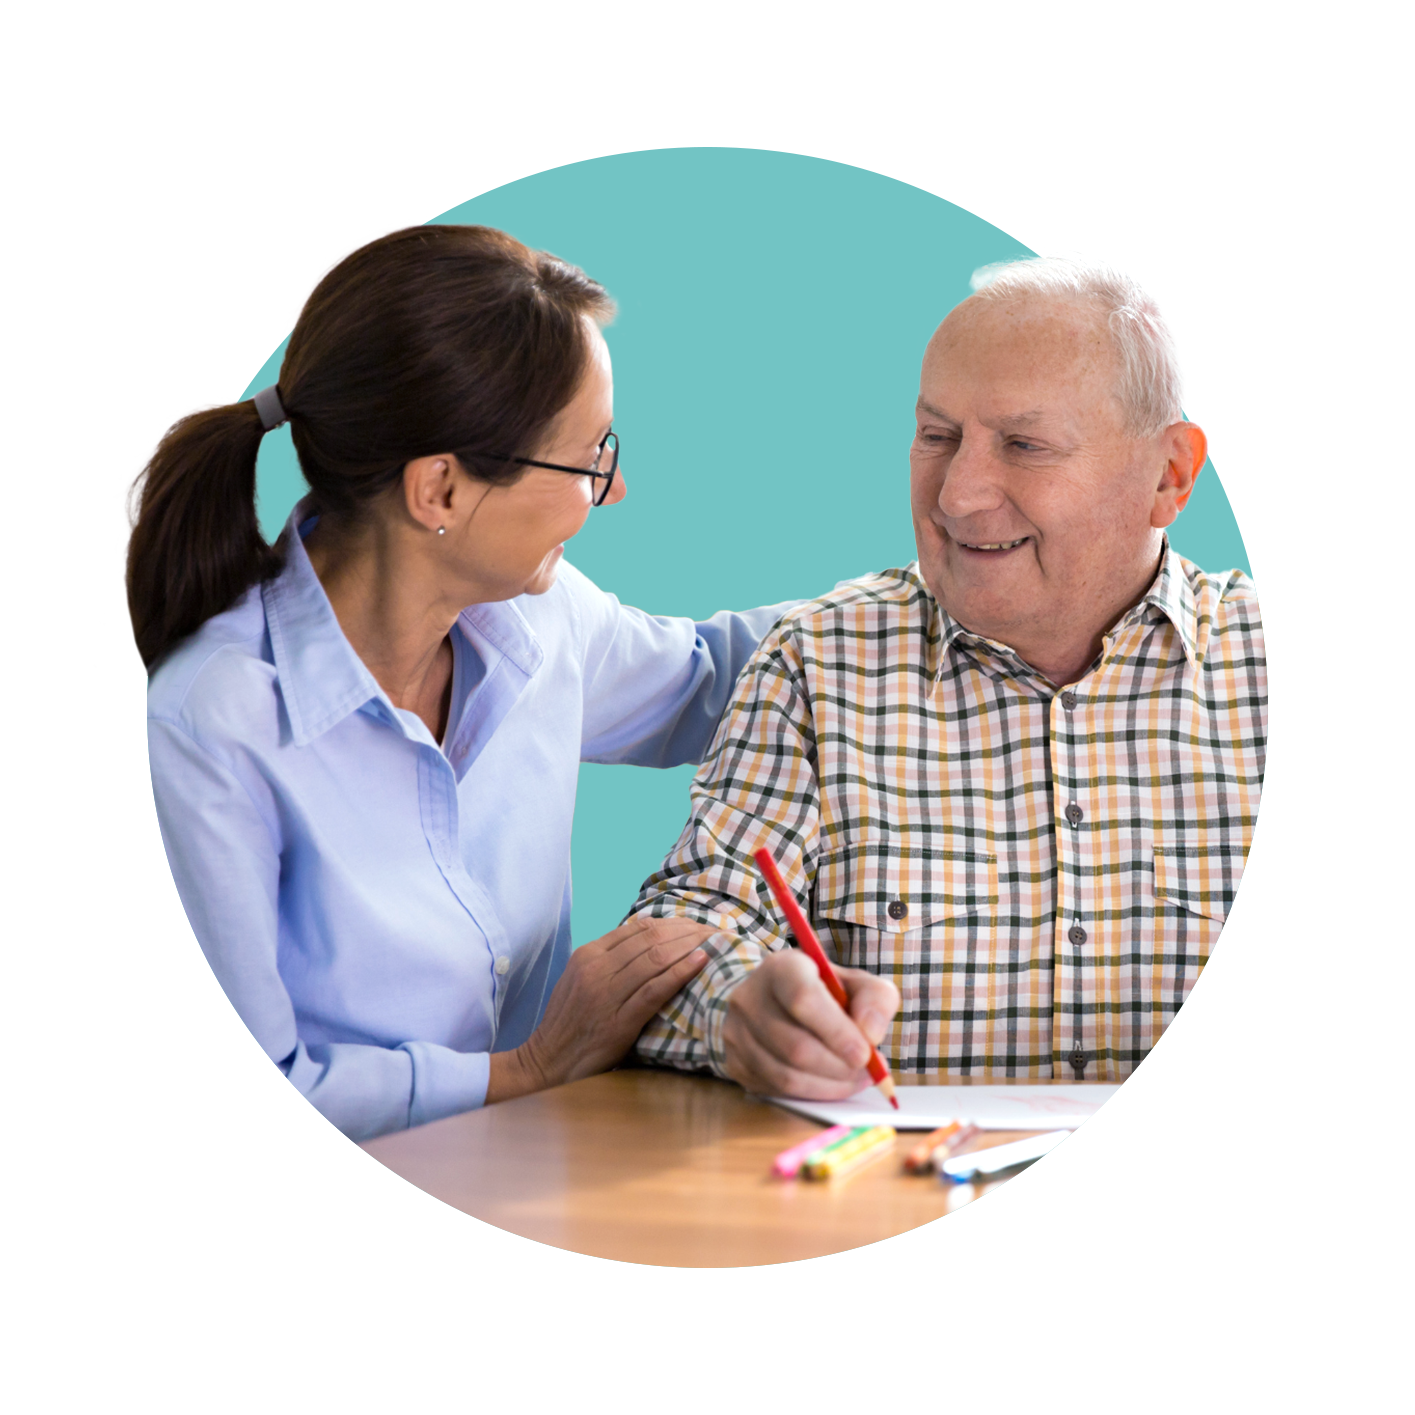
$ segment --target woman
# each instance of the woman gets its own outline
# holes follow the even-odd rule
[[[695,624],[626,609],[562,561],[563,546],[597,506],[622,500],[609,356],[600,329],[614,309],[604,290],[575,268],[486,227],[429,226],[394,233],[348,256],[314,290],[293,332],[277,385],[253,400],[189,416],[170,429],[145,472],[128,561],[129,604],[139,649],[150,668],[150,752],[159,817],[177,885],[201,946],[232,1002],[273,1060],[325,1115],[353,1138],[369,1137],[603,1070],[625,1053],[645,1021],[702,966],[705,928],[679,921],[634,921],[571,953],[569,841],[579,761],[668,766],[702,756],[738,670],[783,605]],[[273,549],[260,537],[253,495],[261,435],[287,418],[309,488]]]

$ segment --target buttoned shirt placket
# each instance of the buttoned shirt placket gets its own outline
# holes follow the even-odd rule
[[[1088,1079],[1087,1070],[1096,1060],[1096,985],[1094,948],[1090,946],[1093,902],[1087,887],[1096,869],[1094,807],[1088,787],[1094,779],[1093,764],[1082,744],[1087,741],[1086,704],[1099,686],[1093,672],[1054,695],[1049,706],[1049,742],[1054,788],[1053,826],[1056,840],[1055,914],[1053,925],[1054,953],[1053,1076],[1079,1081]]]
[[[499,1030],[512,960],[511,943],[491,898],[467,870],[460,841],[459,785],[541,663],[542,651],[530,632],[513,641],[492,632],[487,610],[479,616],[466,614],[458,625],[484,666],[483,676],[462,705],[460,719],[448,733],[445,753],[428,734],[418,742],[420,757],[418,779],[422,820],[431,853],[448,886],[487,943],[495,1023]]]
[[[1121,822],[1099,819],[1099,785],[1117,774],[1093,717],[1094,707],[1111,693],[1124,694],[1126,685],[1113,681],[1119,666],[1133,659],[1150,629],[1151,604],[1146,600],[1127,613],[1103,638],[1101,653],[1086,675],[1057,692],[1051,703],[1049,736],[1054,792],[1053,820],[1057,846],[1055,887],[1053,1065],[1056,1078],[1078,1081],[1103,1079],[1101,1057],[1115,1050],[1110,1019],[1103,1014],[1099,983],[1102,968],[1113,967],[1117,960],[1098,956],[1095,938],[1115,934],[1115,919],[1098,920],[1099,875],[1106,865],[1096,849],[1103,830],[1113,837]]]

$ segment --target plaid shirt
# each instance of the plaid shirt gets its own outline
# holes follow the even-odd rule
[[[646,882],[633,911],[718,923],[706,969],[647,1026],[636,1049],[646,1061],[722,1072],[721,1028],[730,991],[768,952],[788,945],[785,925],[749,855],[770,847],[834,959],[893,979],[903,1003],[882,1048],[897,1073],[928,1078],[1120,1080],[1144,1057],[1183,1002],[1214,946],[1238,885],[1259,803],[1265,747],[1266,675],[1259,609],[1250,579],[1237,571],[1209,576],[1167,548],[1152,588],[1105,636],[1100,656],[1085,676],[1061,692],[1004,645],[970,633],[939,608],[914,565],[863,578],[795,609],[765,638],[744,672],[692,788],[692,816],[662,868]]]

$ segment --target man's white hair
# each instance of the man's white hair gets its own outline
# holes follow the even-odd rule
[[[1089,305],[1104,317],[1122,370],[1116,393],[1129,434],[1149,438],[1182,418],[1180,373],[1172,337],[1153,299],[1131,278],[1109,267],[1089,265],[1063,258],[1041,257],[988,265],[974,272],[971,281],[975,299],[991,302],[1009,302],[1037,296]]]

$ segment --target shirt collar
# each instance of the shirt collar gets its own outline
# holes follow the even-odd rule
[[[458,622],[465,636],[486,662],[492,649],[504,656],[527,676],[534,674],[544,660],[544,649],[514,601],[477,603],[462,611]],[[487,661],[488,672],[492,665]]]
[[[968,630],[936,604],[939,639],[939,655],[934,677],[941,680],[946,669],[948,653],[955,648],[965,649],[975,657],[992,658],[1006,674],[1019,680],[1031,680],[1044,692],[1050,692],[1050,688],[1043,676],[1022,658],[1015,649],[1003,642],[987,638]]]
[[[407,734],[407,724],[347,640],[304,547],[301,530],[315,515],[307,497],[294,507],[284,532],[285,560],[281,572],[263,586],[263,597],[274,662],[295,745],[304,746],[371,701],[381,705],[389,722]],[[458,624],[472,647],[484,659],[506,656],[527,677],[536,671],[543,659],[543,648],[513,602],[472,605],[459,616]]]
[[[1167,619],[1175,628],[1190,664],[1197,666],[1202,662],[1208,621],[1201,622],[1194,591],[1179,556],[1172,550],[1166,535],[1159,569],[1147,592],[1120,620],[1107,638],[1111,638],[1119,630],[1144,618],[1156,623],[1161,618]],[[959,642],[991,652],[1015,667],[1021,675],[1041,678],[1010,646],[973,633],[965,628],[942,608],[927,589],[916,564],[913,570],[932,607],[928,636],[929,643],[937,643],[937,657],[931,671],[935,682],[944,675],[950,650]]]
[[[274,663],[295,745],[302,747],[372,699],[387,700],[376,680],[348,643],[303,545],[301,526],[313,516],[307,497],[296,505],[287,521],[283,538],[285,557],[281,573],[262,587]]]
[[[1189,663],[1196,667],[1202,663],[1206,647],[1208,619],[1201,620],[1194,590],[1180,558],[1170,545],[1166,536],[1159,570],[1147,593],[1122,619],[1118,628],[1145,618],[1155,623],[1161,618],[1167,619],[1177,632]]]
[[[940,681],[947,670],[950,653],[956,645],[995,658],[1011,675],[1020,679],[1029,678],[1043,684],[1045,680],[1010,647],[1004,643],[986,638],[967,629],[942,608],[925,582],[917,562],[913,562],[906,572],[916,583],[928,610],[926,638],[930,660],[925,667],[934,683]]]

